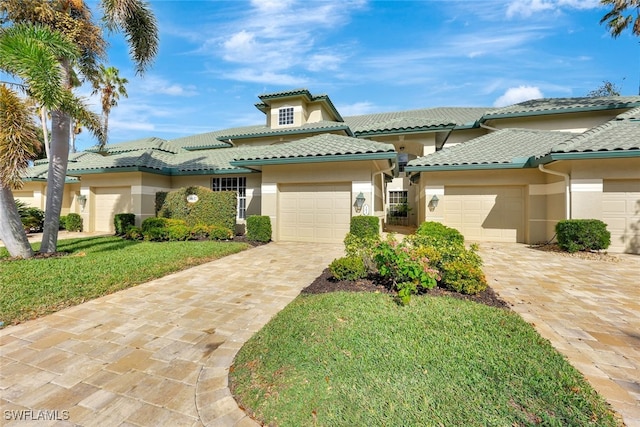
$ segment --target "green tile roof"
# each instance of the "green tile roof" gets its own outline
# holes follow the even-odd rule
[[[373,114],[345,117],[345,121],[353,131],[356,136],[362,136],[378,134],[411,132],[441,129],[449,129],[456,127],[472,126],[490,109],[483,107],[449,107],[445,108],[433,108]]]
[[[172,143],[163,139],[155,137],[150,137],[114,144],[106,144],[103,150],[110,154],[114,154],[134,151],[152,149],[176,154],[181,151],[180,147],[176,146]],[[98,152],[99,150],[98,145],[85,150],[89,152]]]
[[[370,158],[390,159],[396,156],[394,145],[332,134],[322,134],[290,142],[266,146],[254,147],[254,150],[240,154],[232,164],[240,165],[257,164],[264,161],[283,160],[289,161],[299,159],[323,161],[326,156],[335,160],[340,157],[354,159],[361,155]]]
[[[613,120],[602,125],[591,129],[568,140],[560,143],[553,147],[552,153],[565,153],[608,152],[628,150],[640,150],[640,121],[636,120]]]
[[[301,88],[291,90],[276,92],[262,94],[258,96],[263,102],[254,105],[261,111],[266,113],[268,109],[270,100],[275,99],[279,99],[298,96],[303,96],[310,102],[325,101],[332,113],[334,114],[337,121],[342,122],[343,120],[340,114],[337,110],[327,94],[313,95],[307,90],[309,89]]]
[[[218,141],[224,141],[238,139],[242,139],[273,136],[290,135],[316,132],[320,131],[324,132],[341,131],[351,134],[349,127],[345,123],[333,121],[320,121],[313,123],[308,123],[301,126],[284,128],[272,129],[264,125],[249,126],[227,129],[219,132]]]
[[[615,118],[618,120],[640,119],[640,107],[637,107],[620,114]]]
[[[231,146],[226,142],[217,139],[227,132],[223,130],[224,131],[216,131],[178,138],[170,140],[173,146],[182,148],[190,151],[197,150],[201,150],[215,148],[221,148]]]
[[[547,155],[553,146],[557,145],[571,137],[571,133],[522,129],[503,129],[451,147],[446,147],[442,150],[410,161],[405,169],[410,172],[449,169],[473,169],[478,166],[490,168],[499,167],[525,167],[531,160]]]
[[[500,118],[519,117],[552,114],[593,111],[611,110],[625,108],[631,108],[640,106],[640,96],[615,96],[611,97],[586,97],[564,98],[547,98],[531,100],[508,106],[488,112],[482,117],[481,121]]]

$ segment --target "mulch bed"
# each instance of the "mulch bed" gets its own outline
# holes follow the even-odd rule
[[[333,279],[329,269],[325,269],[312,283],[300,292],[304,294],[316,294],[339,291],[352,292],[374,292],[390,294],[396,294],[391,288],[391,284],[383,278],[374,274],[368,278],[354,281],[340,280]],[[466,295],[436,287],[427,291],[423,294],[435,297],[447,296],[459,299],[468,300],[494,307],[508,309],[509,305],[503,300],[489,287],[485,290],[475,295]]]

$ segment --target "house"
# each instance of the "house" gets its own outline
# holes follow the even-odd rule
[[[70,155],[63,213],[80,212],[87,231],[113,231],[113,215],[122,212],[134,212],[138,223],[155,214],[155,193],[196,185],[238,192],[238,225],[249,215],[270,215],[276,240],[341,242],[348,231],[351,216],[364,214],[379,216],[382,223],[415,226],[424,220],[435,220],[460,229],[468,240],[489,241],[539,242],[551,239],[556,221],[567,218],[597,218],[606,221],[612,234],[612,250],[639,253],[640,197],[640,97],[566,98],[533,100],[500,109],[449,107],[342,117],[327,95],[314,95],[304,88],[260,95],[256,108],[265,115],[263,124],[216,131],[167,141],[155,137],[109,145],[102,154],[92,149]],[[41,159],[27,172],[25,186],[14,195],[33,206],[44,208],[47,162]],[[365,200],[361,209],[354,204],[360,194]]]

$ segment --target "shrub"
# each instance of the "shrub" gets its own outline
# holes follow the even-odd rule
[[[66,220],[66,216],[60,216],[59,223],[59,230],[64,230],[65,228]]]
[[[114,216],[114,224],[115,234],[120,236],[124,235],[129,228],[135,226],[135,214],[131,213],[119,213]]]
[[[65,229],[69,231],[82,231],[83,229],[83,223],[82,218],[79,214],[75,213],[71,213],[66,216],[65,223]]]
[[[391,234],[386,240],[380,243],[376,248],[374,258],[379,272],[382,276],[391,279],[397,291],[401,302],[404,306],[409,303],[411,295],[423,289],[431,289],[435,287],[439,278],[438,271],[431,267],[429,259],[420,254],[417,247],[413,246],[408,239],[399,244]]]
[[[611,237],[610,233],[606,228],[606,224],[600,220],[592,219],[574,219],[559,221],[556,225],[555,230],[557,234],[558,243],[561,249],[570,252],[593,250],[602,250],[608,248],[611,242]]]
[[[211,227],[205,224],[200,223],[193,226],[190,231],[191,238],[195,240],[200,240],[209,238]]]
[[[351,233],[347,233],[344,240],[345,252],[347,256],[356,256],[361,258],[365,266],[369,272],[373,272],[375,269],[374,254],[375,247],[380,243],[380,235],[365,237],[358,237]]]
[[[168,192],[156,192],[155,197],[155,215],[157,216],[163,205],[167,196]]]
[[[261,242],[265,243],[270,241],[272,236],[272,230],[271,221],[269,216],[260,216],[254,215],[248,217],[246,221],[247,229],[247,239],[251,241]]]
[[[359,238],[372,238],[380,235],[379,228],[379,218],[375,216],[355,216],[351,218],[350,225],[350,233]]]
[[[209,228],[209,238],[212,240],[227,240],[233,238],[234,234],[232,231],[224,227],[215,225],[211,225]]]
[[[127,239],[132,240],[141,240],[144,238],[142,230],[142,227],[132,226],[126,230],[124,237]]]
[[[416,231],[415,235],[421,237],[424,244],[432,244],[437,245],[443,243],[464,245],[464,237],[457,229],[445,226],[444,224],[437,222],[430,221],[428,222],[423,222]]]
[[[232,234],[235,230],[236,225],[237,199],[236,192],[227,191],[215,192],[204,187],[188,187],[168,193],[158,213],[159,217],[182,219],[186,222],[188,226],[193,226],[200,223],[208,225],[214,225],[228,229]],[[198,196],[198,201],[192,204],[187,200],[190,195],[194,195]]]
[[[25,207],[23,210],[19,211],[21,219],[23,226],[27,231],[31,231],[36,232],[42,231],[44,223],[44,218],[45,214],[41,209],[33,207]]]
[[[334,278],[338,280],[356,280],[367,276],[367,270],[361,257],[355,256],[348,256],[336,259],[329,265],[329,269]]]
[[[167,235],[167,239],[171,241],[182,241],[187,240],[191,237],[190,228],[183,222],[181,223],[173,223],[168,225],[166,229]]]
[[[166,218],[150,217],[144,220],[141,225],[142,231],[145,232],[153,228],[164,228],[167,226],[168,222]]]
[[[169,239],[168,227],[151,227],[146,229],[142,229],[143,237],[145,241],[164,241]]]

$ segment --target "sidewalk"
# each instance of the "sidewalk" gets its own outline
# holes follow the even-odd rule
[[[0,330],[0,411],[7,426],[46,425],[119,426],[205,426],[256,425],[238,407],[227,386],[227,375],[235,355],[245,342],[298,294],[301,289],[311,283],[332,260],[342,255],[344,246],[301,243],[270,243],[73,307],[39,319]],[[40,414],[57,417],[58,421],[16,421],[19,416],[35,417]]]

